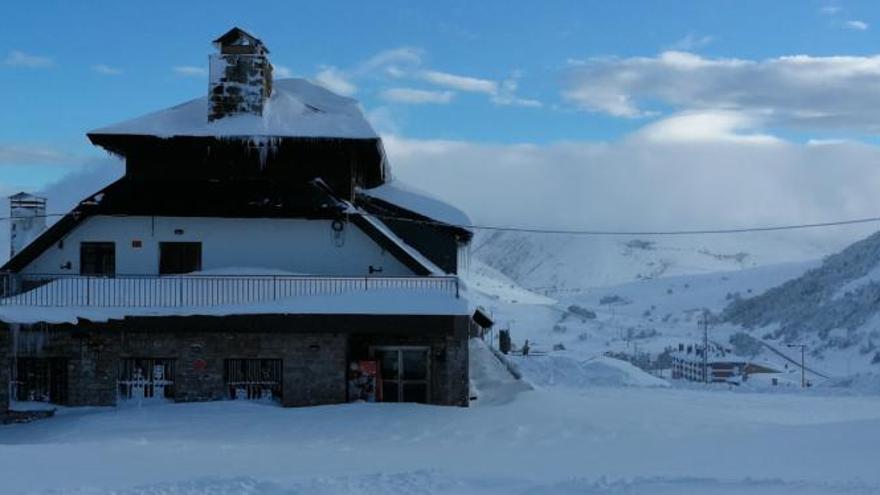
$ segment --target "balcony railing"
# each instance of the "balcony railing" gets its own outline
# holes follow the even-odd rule
[[[270,275],[120,275],[109,277],[45,274],[22,274],[0,273],[0,306],[79,307],[199,307],[263,302],[302,297],[376,291],[428,292],[459,298],[459,282],[456,276],[420,277],[338,277]]]

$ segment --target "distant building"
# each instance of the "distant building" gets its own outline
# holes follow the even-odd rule
[[[672,378],[698,382],[731,383],[747,380],[749,375],[760,373],[778,373],[778,371],[764,365],[735,358],[730,352],[710,343],[708,358],[704,362],[702,345],[691,345],[679,344],[678,350],[671,353],[672,363]]]
[[[120,401],[154,399],[193,401],[228,399],[272,399],[286,406],[326,404],[358,399],[468,405],[468,336],[491,322],[482,311],[474,316],[457,277],[467,259],[471,235],[468,218],[455,208],[391,181],[382,141],[364,118],[357,103],[303,79],[274,80],[268,50],[259,39],[237,28],[214,40],[219,52],[211,58],[209,96],[88,133],[91,142],[125,159],[125,176],[90,196],[29,243],[17,243],[12,257],[0,270],[0,409],[5,409],[9,399],[42,400],[68,405],[114,405]]]
[[[22,249],[46,229],[46,199],[44,198],[21,192],[9,197],[10,215],[10,258]]]

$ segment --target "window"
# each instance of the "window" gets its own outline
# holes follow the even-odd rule
[[[226,359],[225,364],[225,379],[230,399],[249,400],[271,399],[280,400],[282,396],[282,359]]]
[[[202,269],[202,246],[200,242],[160,242],[160,251],[159,274],[181,274],[199,271]]]
[[[118,397],[124,400],[160,399],[170,399],[174,397],[175,359],[147,358],[127,358],[119,360],[118,373]]]
[[[115,247],[115,243],[111,242],[82,242],[80,252],[80,275],[105,276],[114,276],[116,272]]]

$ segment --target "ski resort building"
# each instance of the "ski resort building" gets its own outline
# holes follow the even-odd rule
[[[218,50],[210,59],[209,94],[174,107],[87,133],[92,143],[125,159],[125,176],[88,197],[26,245],[20,246],[0,271],[0,411],[13,400],[36,400],[68,405],[112,405],[128,400],[202,401],[232,399],[274,400],[287,407],[361,400],[402,401],[452,405],[468,405],[468,336],[492,322],[470,308],[457,274],[466,266],[471,235],[468,218],[455,208],[392,181],[382,142],[363,116],[356,102],[302,79],[274,80],[266,46],[257,38],[236,27],[213,42]]]
[[[737,383],[748,379],[749,375],[769,373],[778,373],[778,371],[764,364],[735,358],[730,352],[713,344],[709,346],[708,355],[704,357],[704,347],[697,345],[689,345],[679,344],[679,349],[671,354],[672,362],[671,378],[699,382],[724,383]]]

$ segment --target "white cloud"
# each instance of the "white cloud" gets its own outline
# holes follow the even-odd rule
[[[11,50],[8,54],[4,62],[7,66],[30,68],[45,68],[53,66],[54,62],[51,58],[47,57],[28,54],[18,50]]]
[[[838,14],[842,9],[838,6],[831,5],[827,5],[820,8],[819,10],[820,14],[825,15],[829,15],[829,16]]]
[[[791,224],[878,216],[880,209],[875,197],[880,184],[880,147],[854,143],[814,146],[778,141],[771,145],[760,140],[654,142],[634,136],[611,143],[572,142],[543,145],[505,145],[433,140],[427,141],[388,136],[384,143],[396,178],[428,191],[463,208],[477,224],[526,226],[544,228],[615,230],[668,230]],[[840,237],[855,230],[825,229],[802,233],[840,242]],[[493,184],[491,188],[474,188],[472,184]],[[860,235],[875,225],[861,228],[855,235]]]
[[[68,154],[44,145],[23,144],[21,145],[0,145],[0,166],[5,165],[55,164],[59,164],[67,162],[73,161],[72,156]]]
[[[173,68],[173,72],[179,76],[190,77],[199,77],[206,76],[208,72],[206,68],[195,66],[177,66]]]
[[[518,80],[521,76],[520,72],[515,72],[511,77],[502,81],[497,92],[491,98],[493,102],[498,105],[507,105],[524,107],[539,108],[544,105],[539,101],[534,99],[519,98],[515,95],[518,89]]]
[[[350,96],[356,93],[358,88],[348,77],[345,73],[332,66],[325,66],[316,74],[315,78],[318,83],[330,90],[345,96]]]
[[[868,30],[869,26],[866,22],[859,20],[849,20],[844,23],[844,26],[848,29],[859,31],[863,31]]]
[[[439,91],[425,90],[410,88],[403,88],[401,87],[388,89],[382,92],[380,96],[387,101],[396,103],[417,104],[445,104],[450,103],[454,96],[454,92],[450,91]]]
[[[692,33],[690,33],[673,43],[668,47],[670,50],[689,51],[705,46],[714,41],[714,37],[707,35],[699,35]]]
[[[120,75],[122,72],[122,70],[117,68],[112,67],[105,64],[98,64],[93,66],[92,65],[92,70],[100,74],[105,75]]]
[[[467,76],[463,76],[444,72],[429,70],[419,72],[418,77],[423,80],[435,85],[455,90],[469,92],[477,92],[492,95],[498,93],[498,83],[494,81]]]
[[[564,98],[582,109],[622,117],[640,117],[653,114],[659,109],[688,110],[732,110],[760,117],[768,125],[781,125],[814,128],[849,128],[872,132],[880,130],[880,94],[875,89],[880,86],[880,56],[847,56],[817,57],[801,55],[755,60],[724,58],[706,58],[688,52],[663,52],[656,57],[608,58],[572,62],[565,79]]]
[[[780,144],[782,140],[770,135],[750,132],[753,128],[760,127],[761,121],[753,116],[733,111],[719,111],[684,112],[655,122],[644,127],[635,133],[632,138],[657,143],[736,143],[763,144]]]
[[[273,64],[273,73],[274,77],[281,78],[290,78],[294,76],[293,71],[289,68],[283,65]]]
[[[376,71],[405,71],[400,67],[411,68],[421,65],[423,53],[420,49],[412,47],[401,47],[380,52],[364,61],[358,65],[354,72],[363,75]]]

